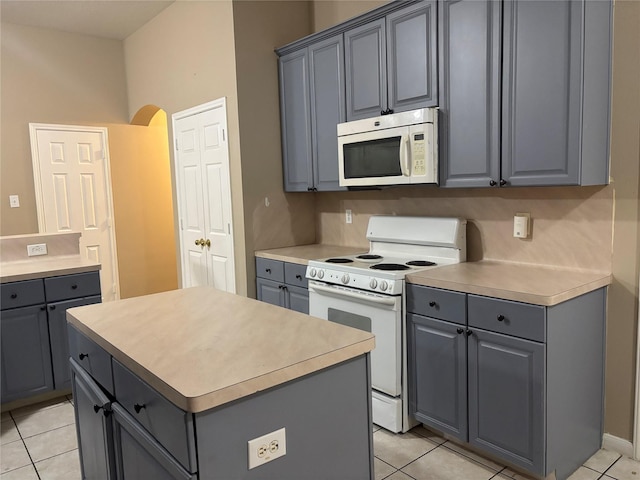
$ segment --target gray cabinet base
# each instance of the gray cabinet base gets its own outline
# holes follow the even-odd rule
[[[199,479],[241,479],[313,480],[374,479],[369,359],[368,354],[235,402],[196,415]],[[282,428],[286,428],[286,455],[248,471],[247,441]]]

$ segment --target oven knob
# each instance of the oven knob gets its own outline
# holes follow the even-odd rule
[[[388,287],[388,285],[386,281],[384,280],[380,282],[380,287],[382,291],[386,291]]]
[[[311,268],[309,273],[312,278],[316,276],[316,270],[315,268]]]
[[[324,270],[319,270],[317,275],[319,279],[323,279],[324,275]]]
[[[343,284],[348,284],[350,279],[349,275],[348,274],[344,274],[341,280]]]
[[[377,280],[375,279],[371,279],[370,282],[370,288],[375,289],[377,286]]]

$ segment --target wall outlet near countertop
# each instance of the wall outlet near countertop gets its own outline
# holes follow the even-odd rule
[[[530,231],[530,213],[515,213],[514,219],[513,236],[516,238],[528,238]]]
[[[285,455],[286,453],[286,433],[284,427],[280,429],[248,441],[248,468],[252,469]]]
[[[47,255],[47,245],[44,243],[40,244],[35,244],[27,245],[27,254],[28,256],[32,256]]]
[[[346,209],[345,214],[346,223],[349,224],[353,223],[352,222],[352,210],[350,209]]]

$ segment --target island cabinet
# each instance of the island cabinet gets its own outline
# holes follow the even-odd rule
[[[345,31],[345,46],[347,121],[373,117],[386,114],[437,105],[438,89],[437,91],[436,4],[435,0],[421,2],[390,13],[386,16],[349,30]]]
[[[468,443],[488,454],[533,474],[545,477],[554,471],[558,479],[565,479],[600,448],[602,437],[603,401],[605,289],[599,289],[553,306],[542,306],[410,284],[407,290],[410,413],[423,424]]]
[[[0,284],[1,304],[0,314],[2,375],[1,402],[4,403],[37,395],[55,390],[67,390],[71,387],[68,360],[68,346],[65,313],[68,308],[101,302],[99,272],[91,272],[12,282]]]
[[[350,478],[374,480],[369,353],[373,347],[373,335],[208,288],[198,287],[70,310],[68,320],[77,437],[83,478],[130,480],[146,479],[189,480],[277,479],[282,480]],[[283,429],[282,455],[255,467],[248,463],[258,459],[258,447],[249,443]],[[153,308],[162,313],[145,316]]]
[[[544,2],[475,0],[439,0],[439,78],[440,106],[439,142],[441,187],[529,186],[546,185],[595,185],[608,183],[612,10],[612,2],[608,0],[589,0]]]
[[[287,262],[256,257],[256,275],[257,299],[261,301],[303,313],[309,314],[309,303],[308,282],[306,278],[306,266]]]

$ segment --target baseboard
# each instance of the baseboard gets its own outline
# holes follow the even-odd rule
[[[634,450],[632,442],[606,433],[603,436],[603,448],[613,451],[632,458],[634,457]]]

